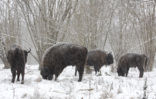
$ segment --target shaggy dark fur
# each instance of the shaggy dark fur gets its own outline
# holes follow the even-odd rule
[[[87,65],[90,66],[94,66],[95,73],[99,72],[99,71],[103,65],[108,65],[113,64],[113,55],[110,53],[107,54],[106,52],[99,50],[94,50],[89,52],[88,53]]]
[[[71,65],[76,65],[77,70],[78,68],[79,76],[79,80],[77,81],[81,81],[82,79],[83,74],[84,70],[84,66],[86,61],[87,53],[87,49],[84,47],[77,45],[73,44],[69,44],[64,43],[60,44],[57,44],[47,49],[44,55],[43,56],[41,67],[41,74],[44,80],[45,79],[51,80],[53,79],[53,75],[55,75],[55,81],[59,75],[63,70],[66,66]]]
[[[105,51],[97,50],[91,50],[93,51],[89,51],[87,57],[87,61],[86,65],[89,66],[94,66],[95,74],[97,74],[97,71],[98,73],[103,65],[108,65],[113,64],[113,55],[110,53],[106,53]],[[77,69],[75,72],[75,76],[77,71]]]
[[[24,84],[24,79],[25,65],[26,61],[27,63],[27,59],[28,53],[32,50],[27,51],[22,49],[20,46],[16,45],[12,45],[10,49],[9,51],[8,49],[7,57],[9,64],[10,62],[12,77],[12,83],[14,83],[16,75],[17,72],[17,81],[21,80],[19,78],[21,73],[22,76],[22,79],[21,84]]]
[[[147,60],[148,60],[147,56],[143,54],[129,53],[127,54],[126,54],[119,59],[118,65],[117,72],[119,76],[126,76],[127,78],[128,72],[130,67],[137,67],[139,69],[140,73],[139,77],[143,77],[144,69],[145,66],[146,68],[147,64]]]

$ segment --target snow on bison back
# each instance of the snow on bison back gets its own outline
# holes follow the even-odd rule
[[[87,53],[87,48],[84,47],[79,45],[73,44],[62,43],[60,44],[61,43],[57,44],[47,49],[44,54],[42,58],[41,68],[41,72],[40,72],[44,80],[45,79],[51,80],[53,79],[53,75],[55,75],[55,80],[57,80],[57,78],[59,75],[63,70],[63,69],[69,65],[76,66],[77,70],[78,68],[79,76],[79,80],[77,81],[81,81],[82,79],[83,74],[84,70],[84,66],[86,61]]]

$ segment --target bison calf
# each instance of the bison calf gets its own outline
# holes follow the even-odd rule
[[[41,68],[41,74],[43,78],[43,79],[47,79],[51,80],[53,79],[53,75],[55,75],[55,81],[59,75],[63,70],[66,66],[71,65],[76,66],[78,70],[79,74],[79,80],[77,81],[81,81],[82,79],[83,74],[84,70],[84,67],[87,55],[87,49],[84,47],[78,45],[72,44],[60,43],[62,44],[57,44],[47,49],[44,54],[42,59]]]
[[[105,51],[97,50],[91,50],[93,51],[89,51],[87,57],[87,61],[86,65],[89,66],[94,66],[95,74],[97,74],[97,71],[98,73],[103,65],[108,65],[113,64],[113,55],[110,53],[106,53]],[[77,71],[77,69],[75,72],[75,76]]]
[[[22,49],[20,46],[16,45],[12,45],[8,51],[7,56],[8,62],[10,63],[12,76],[12,83],[14,83],[16,75],[17,72],[17,81],[21,80],[19,78],[21,73],[22,76],[22,79],[21,84],[24,84],[24,79],[25,65],[27,61],[27,59],[28,53],[32,50],[27,51]]]
[[[127,78],[128,72],[130,67],[137,67],[138,68],[140,73],[139,77],[143,77],[144,69],[145,66],[146,68],[147,64],[147,60],[148,60],[146,55],[142,54],[129,53],[127,54],[126,54],[120,58],[118,63],[117,72],[119,76],[126,76]]]

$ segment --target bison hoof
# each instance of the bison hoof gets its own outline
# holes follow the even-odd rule
[[[102,76],[102,74],[97,74],[97,76]]]
[[[24,81],[22,81],[21,84],[24,84]]]
[[[78,82],[81,82],[81,80],[78,80]]]
[[[14,80],[10,81],[13,83],[14,83]]]

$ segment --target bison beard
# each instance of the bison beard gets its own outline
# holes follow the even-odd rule
[[[20,78],[20,73],[22,75],[22,79],[21,84],[24,84],[24,79],[25,65],[26,61],[27,63],[27,59],[28,53],[32,50],[27,51],[22,49],[20,46],[16,45],[12,45],[10,49],[9,51],[8,49],[7,57],[9,64],[10,62],[12,77],[12,83],[14,83],[16,75],[17,72],[17,81],[20,81],[19,76]]]
[[[41,74],[44,80],[45,79],[51,80],[53,79],[53,75],[55,75],[55,80],[57,80],[57,78],[66,66],[70,65],[74,66],[75,65],[78,70],[79,74],[79,80],[77,81],[81,81],[83,76],[85,61],[86,63],[87,50],[86,48],[78,45],[72,44],[67,44],[63,43],[61,44],[57,44],[47,49],[43,56],[41,66]]]
[[[147,65],[147,60],[148,60],[147,56],[146,56],[143,54],[127,53],[129,54],[126,54],[119,59],[118,65],[117,72],[119,76],[126,76],[127,78],[128,72],[130,67],[137,67],[139,69],[140,73],[139,77],[143,77],[144,70],[144,66],[145,68]]]

